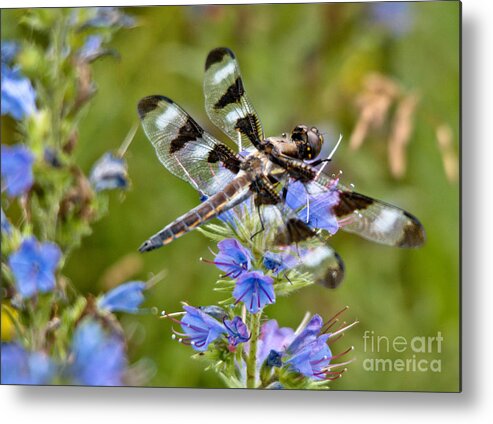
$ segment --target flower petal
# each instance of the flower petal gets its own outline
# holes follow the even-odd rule
[[[260,272],[255,271],[251,272],[243,273],[238,279],[233,291],[233,295],[237,302],[243,302],[250,313],[257,313],[267,304],[271,304],[275,302],[275,294],[273,286],[273,279]]]
[[[135,281],[122,284],[106,293],[106,294],[98,300],[98,308],[112,312],[121,312],[134,313],[138,312],[140,304],[144,301],[143,291],[145,290],[146,286],[145,282]]]
[[[223,240],[218,243],[219,252],[216,256],[214,262],[218,268],[225,272],[229,276],[236,278],[250,269],[252,255],[249,249],[245,248],[238,240],[232,238]]]
[[[34,157],[29,149],[21,144],[11,146],[1,145],[1,173],[8,196],[18,196],[23,194],[31,188],[34,180],[32,170],[32,165],[34,161]]]
[[[13,69],[3,63],[1,65],[1,114],[3,115],[10,114],[15,120],[20,120],[35,113],[37,110],[35,103],[36,94],[30,80],[22,75],[19,69]]]
[[[124,352],[124,346],[122,340],[110,334],[106,333],[98,322],[91,319],[85,319],[77,328],[75,332],[72,344],[72,353],[74,358],[74,362],[70,369],[70,371],[74,384],[97,386],[118,386],[122,384],[127,362]]]
[[[128,188],[128,177],[127,166],[125,160],[114,155],[108,152],[101,157],[94,165],[90,173],[90,181],[96,191],[111,190],[113,189]]]
[[[188,337],[193,348],[198,351],[204,351],[208,349],[209,344],[216,340],[220,335],[227,332],[225,327],[215,319],[205,313],[199,309],[191,306],[185,305],[183,309],[187,312],[181,321],[181,325],[183,330]]]

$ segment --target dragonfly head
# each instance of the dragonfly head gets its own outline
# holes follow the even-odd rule
[[[322,134],[321,135],[316,127],[309,127],[305,125],[297,125],[293,130],[291,136],[292,141],[296,143],[298,150],[298,155],[300,159],[305,160],[310,160],[316,158],[319,154],[321,150],[324,140]]]

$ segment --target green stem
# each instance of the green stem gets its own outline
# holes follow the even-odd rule
[[[246,384],[247,388],[256,388],[256,381],[257,343],[259,335],[261,312],[251,315],[251,319],[250,332],[251,335],[250,340],[250,349],[247,362],[247,377]]]

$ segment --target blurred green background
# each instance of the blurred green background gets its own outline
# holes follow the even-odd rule
[[[174,99],[211,133],[224,140],[222,134],[209,123],[203,105],[202,83],[205,59],[210,49],[226,45],[237,54],[247,91],[258,112],[268,136],[291,130],[297,123],[316,125],[323,133],[330,148],[341,133],[345,138],[330,166],[335,173],[343,169],[343,184],[354,183],[357,191],[400,206],[419,217],[427,232],[427,244],[419,250],[403,250],[377,245],[341,231],[334,236],[331,244],[346,262],[346,280],[335,292],[312,286],[288,298],[280,298],[267,312],[283,326],[297,327],[306,310],[328,318],[347,304],[346,320],[361,322],[335,345],[338,352],[353,344],[355,361],[343,378],[331,384],[335,390],[392,390],[457,391],[459,387],[459,190],[457,175],[459,140],[459,2],[418,2],[398,5],[353,3],[337,4],[157,7],[125,9],[139,21],[136,28],[120,31],[111,46],[120,51],[121,61],[104,58],[91,66],[99,91],[81,124],[77,160],[86,172],[105,151],[116,149],[137,119],[136,106],[140,97],[159,93]],[[124,196],[112,192],[109,214],[94,226],[94,232],[72,256],[64,272],[82,292],[95,294],[128,279],[146,279],[152,274],[167,269],[167,278],[147,292],[146,307],[169,311],[179,310],[181,300],[197,306],[215,303],[222,297],[211,290],[219,270],[198,261],[201,256],[210,257],[208,240],[197,231],[187,235],[171,245],[142,256],[135,252],[139,245],[155,232],[198,203],[197,192],[167,172],[160,164],[144,134],[139,130],[127,154],[132,187]],[[129,354],[132,361],[148,357],[156,367],[149,386],[224,387],[212,371],[204,372],[202,364],[189,358],[192,350],[171,340],[170,323],[150,314],[121,317],[130,339]],[[440,331],[443,339],[441,352],[422,354],[408,350],[400,354],[382,344],[379,352],[364,351],[363,334],[367,329],[375,336],[397,337],[434,336]],[[441,372],[369,371],[363,368],[367,358],[412,358],[414,353],[418,359],[441,360]],[[411,125],[406,157],[407,169],[401,179],[392,174],[387,151],[394,129],[407,123]],[[365,133],[363,146],[356,150],[350,148],[351,135],[362,121],[361,103],[367,101],[367,111],[376,111],[388,100],[380,125],[375,125]],[[3,36],[16,36],[15,22],[22,11],[2,11]],[[405,121],[398,106],[415,95],[419,98],[412,121]],[[369,76],[377,73],[381,86],[368,86]]]

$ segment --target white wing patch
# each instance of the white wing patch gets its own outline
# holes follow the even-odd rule
[[[304,264],[310,268],[314,268],[320,265],[327,259],[333,256],[333,251],[325,246],[318,246],[309,254],[304,257]]]
[[[215,75],[214,76],[214,82],[217,84],[224,80],[226,78],[230,75],[235,72],[236,66],[235,62],[231,61],[224,67],[217,71]]]
[[[155,124],[158,129],[163,130],[167,127],[169,123],[175,120],[181,116],[178,110],[172,107],[170,107],[165,110],[165,112],[160,115],[156,118]]]
[[[391,209],[382,209],[379,215],[376,219],[373,224],[376,232],[386,233],[392,230],[399,219],[401,215],[400,211],[395,210]]]
[[[228,113],[225,117],[225,120],[231,124],[235,124],[238,119],[241,118],[241,117],[238,110],[234,109],[232,111]]]

